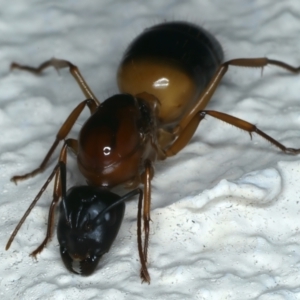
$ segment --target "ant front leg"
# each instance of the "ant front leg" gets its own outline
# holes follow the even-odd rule
[[[87,99],[80,103],[71,113],[61,127],[56,136],[56,138],[54,142],[39,167],[30,172],[23,175],[17,175],[12,177],[11,180],[12,181],[16,183],[21,180],[27,179],[36,175],[44,170],[47,164],[53,153],[57,147],[60,141],[64,140],[74,125],[80,114],[86,106],[88,106],[90,110],[91,113],[95,112],[98,106],[98,104],[95,100],[91,99]]]
[[[82,76],[77,66],[74,65],[70,62],[66,60],[53,58],[49,60],[44,62],[38,67],[34,67],[23,65],[13,62],[10,67],[11,70],[16,69],[27,71],[36,75],[40,75],[44,69],[45,69],[51,66],[55,68],[57,71],[62,68],[66,68],[68,67],[71,74],[74,78],[75,79],[86,98],[88,98],[92,99],[99,105],[100,103],[95,96],[88,85],[85,80]]]
[[[55,210],[60,199],[61,199],[62,195],[66,194],[66,174],[67,152],[68,148],[74,150],[72,151],[77,153],[78,144],[77,140],[71,139],[67,139],[64,143],[63,147],[62,147],[60,155],[59,160],[54,170],[58,169],[55,174],[55,181],[53,191],[53,199],[50,206],[49,210],[48,219],[47,230],[45,238],[43,241],[30,255],[36,258],[37,254],[39,254],[44,249],[47,244],[51,239],[53,234],[54,222]]]
[[[24,214],[13,232],[10,237],[6,245],[6,251],[10,248],[11,244],[13,241],[19,230],[29,214],[34,207],[55,175],[55,181],[53,193],[53,198],[52,202],[50,206],[48,220],[47,233],[45,239],[37,249],[31,253],[31,256],[36,257],[36,255],[42,251],[48,242],[51,238],[53,230],[55,209],[59,200],[61,196],[60,161],[66,164],[67,152],[67,148],[71,148],[75,153],[77,150],[77,141],[73,139],[69,139],[65,141],[64,145],[61,150],[58,164],[54,168],[52,172],[43,186]]]

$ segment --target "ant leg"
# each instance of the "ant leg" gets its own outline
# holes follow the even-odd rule
[[[153,176],[153,170],[152,165],[150,160],[145,160],[145,171],[143,175],[144,191],[143,215],[144,230],[145,234],[143,248],[142,245],[142,231],[141,227],[142,227],[141,223],[142,211],[141,213],[142,207],[142,199],[140,196],[138,207],[138,215],[137,219],[138,225],[138,245],[139,253],[141,264],[141,270],[140,275],[143,283],[144,282],[150,283],[150,276],[147,269],[146,262],[147,264],[148,245],[149,241],[150,221],[150,215],[151,193],[151,180]]]
[[[17,63],[13,62],[10,67],[11,70],[16,69],[18,69],[30,72],[36,75],[40,75],[44,69],[45,69],[51,66],[55,68],[57,71],[62,68],[66,68],[69,67],[69,71],[76,81],[86,98],[88,98],[93,99],[99,106],[100,102],[97,99],[84,79],[81,74],[77,66],[73,65],[70,61],[59,59],[53,58],[49,60],[44,62],[38,67],[37,68],[24,65],[21,65]]]
[[[150,275],[149,275],[146,263],[145,255],[144,255],[142,243],[142,210],[143,198],[143,194],[140,194],[139,199],[138,205],[137,224],[137,236],[138,248],[141,265],[141,271],[140,275],[143,283],[145,281],[149,283],[150,281]]]
[[[144,252],[146,263],[147,261],[147,256],[149,237],[150,227],[150,223],[151,217],[150,219],[151,191],[151,180],[153,176],[153,170],[152,165],[150,160],[146,160],[145,164],[144,193],[144,200],[143,213],[144,229],[145,233],[144,246]]]
[[[54,209],[60,197],[61,193],[60,189],[59,172],[59,164],[57,164],[41,189],[26,211],[11,235],[6,245],[6,250],[10,249],[11,244],[25,220],[30,213],[53,178],[55,175],[55,180],[53,196],[53,200],[50,207],[49,214],[47,236],[39,248],[34,251],[31,255],[35,256],[37,254],[42,251],[42,250],[50,238],[51,236],[54,220]],[[66,141],[61,151],[59,160],[66,162],[66,150],[68,146],[71,147],[76,144],[77,140],[70,140],[72,139]]]
[[[47,243],[51,240],[53,232],[54,222],[55,209],[62,195],[62,185],[61,181],[62,176],[66,177],[66,174],[62,175],[61,170],[60,164],[62,163],[66,166],[67,154],[67,149],[70,148],[75,152],[74,145],[77,149],[77,140],[71,139],[67,139],[64,144],[61,150],[59,161],[55,168],[55,170],[58,166],[58,170],[56,172],[54,187],[53,192],[53,199],[52,201],[49,209],[48,220],[47,230],[45,238],[42,243],[29,255],[35,258],[45,247]],[[62,179],[66,181],[66,178]]]
[[[191,120],[189,124],[187,124],[183,130],[181,130],[177,137],[171,145],[166,149],[164,151],[166,157],[174,156],[175,155],[185,147],[189,142],[193,136],[201,121],[201,120],[205,117],[200,114],[196,114]]]
[[[33,208],[40,198],[44,191],[52,180],[54,176],[57,172],[59,168],[56,166],[39,192],[35,198],[32,202],[27,210],[21,219],[13,232],[10,237],[6,245],[6,248],[4,249],[8,250],[10,248],[11,244],[13,241],[20,228]]]
[[[17,175],[12,177],[11,180],[15,183],[16,183],[21,180],[27,179],[36,175],[44,170],[50,158],[61,140],[65,139],[66,137],[69,133],[79,116],[87,104],[92,114],[97,109],[98,105],[99,104],[92,99],[87,99],[80,103],[71,113],[61,127],[58,132],[55,140],[45,157],[39,167],[30,172],[23,175]]]
[[[150,275],[149,275],[146,263],[147,259],[146,259],[143,251],[142,242],[142,210],[143,194],[141,193],[140,192],[138,204],[137,224],[137,234],[138,250],[140,259],[141,267],[140,276],[142,280],[142,282],[146,281],[146,282],[150,283]]]
[[[249,67],[256,68],[262,68],[268,65],[273,65],[287,70],[293,73],[300,73],[300,67],[294,67],[287,64],[283,62],[266,58],[241,58],[237,59],[230,60],[221,64],[216,73],[211,80],[207,87],[200,95],[195,105],[182,119],[179,124],[174,130],[174,134],[179,134],[191,121],[199,111],[204,109],[210,100],[221,80],[227,71],[229,66]]]
[[[206,115],[209,115],[215,118],[225,122],[241,129],[248,132],[252,139],[252,133],[256,133],[275,146],[287,154],[291,154],[295,155],[300,153],[300,149],[292,148],[288,148],[256,127],[255,125],[243,120],[227,114],[221,112],[208,110],[201,110],[192,120],[181,133],[171,146],[165,151],[166,156],[170,156],[174,155],[179,152],[183,148],[184,148],[189,141],[201,120],[205,118]]]

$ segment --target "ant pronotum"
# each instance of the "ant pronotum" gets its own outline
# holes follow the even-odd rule
[[[30,255],[35,256],[41,252],[51,237],[53,230],[55,208],[61,197],[60,214],[57,232],[62,259],[69,270],[82,275],[89,275],[94,271],[102,255],[108,251],[119,230],[125,209],[124,201],[130,197],[139,194],[137,223],[138,249],[141,265],[141,281],[151,282],[147,267],[147,257],[149,234],[151,191],[151,180],[154,174],[153,165],[157,159],[162,160],[177,153],[187,145],[201,121],[208,115],[244,130],[251,134],[256,133],[287,154],[300,154],[300,149],[287,148],[252,124],[224,113],[205,109],[225,73],[229,66],[233,66],[262,68],[267,65],[274,65],[295,73],[299,72],[300,68],[295,68],[283,62],[264,58],[242,58],[223,62],[223,53],[221,45],[211,34],[202,28],[185,22],[173,22],[161,24],[148,28],[132,42],[126,51],[119,68],[117,78],[121,94],[114,95],[100,104],[81,75],[77,67],[66,60],[52,59],[35,68],[12,63],[11,68],[39,74],[51,65],[57,69],[68,67],[87,99],[82,102],[73,110],[60,129],[53,144],[39,167],[31,172],[20,176],[14,176],[11,180],[15,182],[32,177],[44,170],[50,158],[60,141],[64,140],[57,165],[13,232],[6,246],[8,249],[21,226],[51,180],[55,177],[53,198],[49,211],[47,233],[43,243]],[[86,179],[88,186],[73,187],[66,193],[66,165],[67,149],[71,149],[76,154],[79,169]],[[82,111],[87,105],[92,115],[82,127],[78,139],[65,139]],[[121,185],[134,190],[122,197],[112,193],[110,188]],[[142,182],[144,186],[144,194],[138,187]],[[142,234],[142,218],[144,229],[144,241]]]

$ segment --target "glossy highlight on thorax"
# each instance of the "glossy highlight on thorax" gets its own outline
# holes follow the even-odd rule
[[[78,141],[78,156],[77,154],[78,165],[83,175],[86,177],[89,184],[95,186],[111,187],[134,180],[139,175],[137,171],[140,167],[141,163],[141,158],[145,151],[145,147],[149,147],[149,151],[153,153],[156,151],[151,145],[150,140],[154,140],[155,132],[151,125],[154,122],[149,120],[153,118],[151,108],[142,104],[138,99],[130,95],[115,95],[103,102],[83,126],[80,133]]]

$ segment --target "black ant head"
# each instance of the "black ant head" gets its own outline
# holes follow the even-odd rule
[[[57,235],[60,246],[61,257],[67,269],[75,273],[83,275],[90,275],[95,269],[102,255],[108,252],[113,242],[117,235],[124,216],[125,207],[124,198],[104,189],[87,186],[78,186],[68,190],[66,196],[63,195],[60,207],[60,215],[57,230]]]

